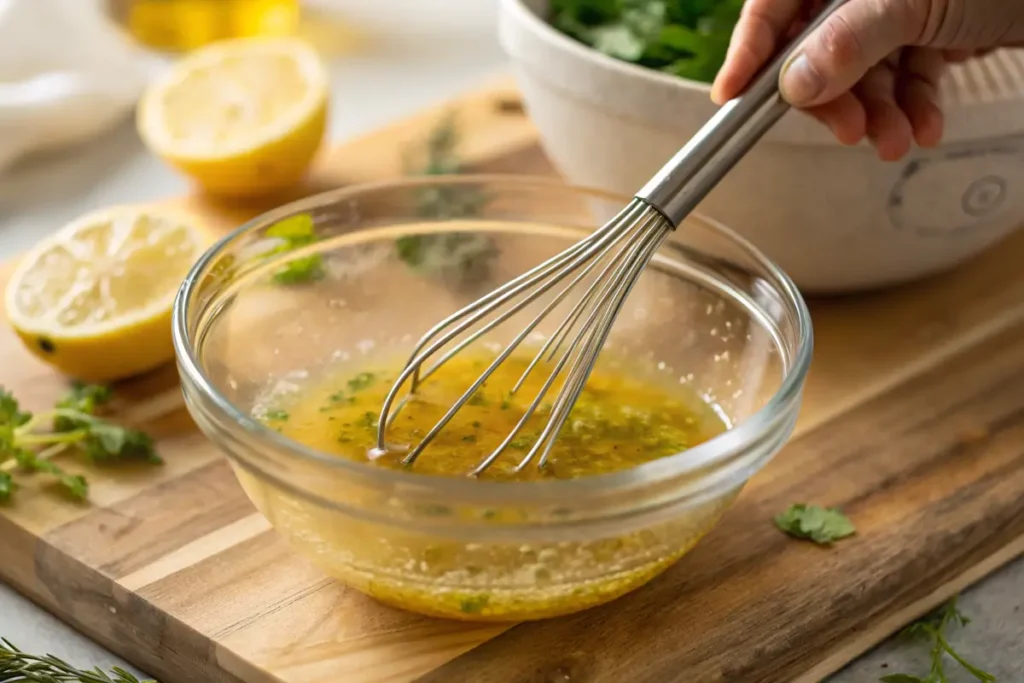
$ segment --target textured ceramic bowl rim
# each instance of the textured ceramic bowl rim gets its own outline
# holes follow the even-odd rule
[[[679,477],[701,468],[725,465],[774,437],[792,423],[812,357],[813,333],[810,313],[800,293],[788,276],[748,241],[717,222],[695,214],[688,218],[719,234],[746,253],[779,285],[775,291],[795,313],[797,344],[777,390],[756,412],[720,435],[693,448],[622,471],[577,479],[536,482],[501,482],[428,476],[378,467],[326,454],[294,441],[269,428],[229,401],[214,385],[203,370],[190,329],[193,299],[209,269],[229,244],[246,233],[257,231],[292,215],[345,201],[347,197],[376,191],[434,185],[495,183],[505,186],[533,187],[626,203],[629,199],[609,192],[570,185],[554,179],[520,175],[482,174],[478,175],[435,176],[356,184],[289,203],[248,221],[213,244],[193,266],[178,291],[173,307],[172,324],[173,343],[186,394],[197,391],[221,414],[212,416],[215,422],[235,425],[260,443],[312,465],[352,475],[375,485],[426,488],[435,494],[501,501],[532,502],[559,501],[570,495],[611,495]],[[747,480],[763,462],[759,457],[757,464],[734,473],[733,478]],[[731,481],[733,487],[743,481]]]

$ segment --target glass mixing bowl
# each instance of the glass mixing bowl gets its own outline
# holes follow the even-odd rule
[[[344,459],[305,447],[252,418],[254,409],[275,392],[293,392],[337,362],[385,351],[409,351],[418,337],[440,319],[571,244],[619,210],[627,199],[528,177],[466,176],[416,179],[346,188],[287,205],[248,223],[217,243],[195,266],[180,290],[174,310],[174,340],[187,405],[202,431],[226,453],[248,497],[284,538],[330,575],[388,604],[431,615],[478,620],[522,620],[565,614],[608,601],[647,582],[678,559],[715,525],[748,479],[778,451],[792,431],[811,354],[812,332],[808,309],[789,278],[743,239],[706,219],[691,217],[666,242],[638,283],[613,328],[608,345],[670,381],[686,385],[713,404],[730,426],[724,433],[694,448],[623,471],[572,480],[509,482],[429,476]]]

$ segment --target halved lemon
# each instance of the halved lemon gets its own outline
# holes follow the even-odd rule
[[[313,48],[297,38],[251,38],[219,42],[190,54],[149,87],[141,99],[136,116],[140,135],[150,150],[191,177],[210,193],[232,196],[244,196],[285,189],[301,180],[321,144],[325,132],[329,95],[329,78],[324,64]]]
[[[115,207],[80,217],[34,247],[18,264],[5,290],[5,309],[8,320],[27,348],[36,356],[73,378],[89,381],[106,382],[139,374],[170,361],[174,357],[170,325],[174,296],[187,273],[204,249],[208,239],[186,216],[136,207]]]

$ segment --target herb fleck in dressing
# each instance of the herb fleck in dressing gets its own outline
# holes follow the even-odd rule
[[[598,365],[568,418],[544,468],[530,467],[518,472],[514,469],[533,445],[550,416],[551,402],[543,403],[483,477],[496,480],[529,481],[549,478],[568,479],[617,471],[684,451],[722,432],[727,427],[711,407],[690,392],[628,371],[613,361]],[[382,466],[397,468],[407,447],[418,443],[480,374],[481,355],[465,354],[451,360],[421,386],[416,396],[404,406],[388,433],[388,442],[395,447],[381,458],[367,455],[375,448],[379,410],[399,370],[399,364],[328,377],[305,389],[297,400],[267,411],[265,420],[286,435],[313,448],[355,460],[367,460]],[[531,358],[525,355],[508,358],[434,439],[410,470],[425,475],[464,476],[500,444],[523,416],[545,380],[544,372],[535,371],[514,396],[507,393],[524,371]],[[554,399],[557,387],[552,387],[546,398]]]

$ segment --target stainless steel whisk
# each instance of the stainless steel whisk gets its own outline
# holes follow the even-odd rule
[[[781,71],[797,46],[846,0],[833,0],[759,76],[743,95],[725,104],[707,124],[638,192],[633,200],[609,222],[577,243],[441,321],[422,336],[384,401],[378,425],[377,449],[386,451],[386,431],[405,402],[394,405],[403,385],[412,381],[408,396],[414,395],[418,386],[458,353],[566,280],[569,280],[514,338],[425,436],[405,454],[403,462],[410,465],[495,371],[554,309],[591,274],[595,273],[576,302],[535,355],[510,392],[514,395],[539,363],[553,364],[546,381],[512,431],[470,474],[479,476],[504,452],[534,414],[550,388],[568,365],[567,374],[552,404],[545,426],[516,468],[521,471],[539,456],[538,465],[543,466],[590,374],[626,298],[661,244],[747,151],[790,109],[777,90]],[[458,341],[427,368],[423,364],[486,317],[505,306],[501,312]]]

